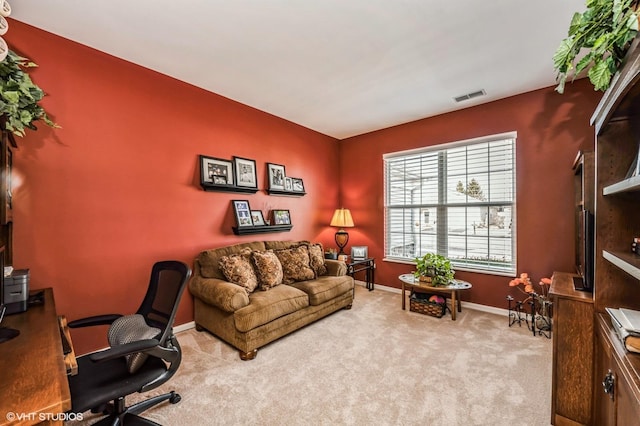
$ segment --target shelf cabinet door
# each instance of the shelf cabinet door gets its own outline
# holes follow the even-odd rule
[[[613,370],[613,362],[611,352],[611,346],[607,344],[599,332],[597,340],[595,379],[594,387],[595,403],[595,415],[594,424],[604,426],[615,425],[615,393],[613,394],[614,398],[605,392],[603,386],[608,375],[612,374],[615,380],[616,374]]]

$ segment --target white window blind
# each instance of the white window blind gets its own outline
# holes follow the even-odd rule
[[[516,270],[515,183],[515,132],[415,150],[386,154],[384,158],[385,198],[385,258],[391,260],[412,261],[428,252],[438,253],[447,256],[457,269],[474,270],[497,273],[514,274]]]

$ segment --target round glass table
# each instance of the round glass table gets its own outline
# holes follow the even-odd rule
[[[421,289],[441,293],[449,293],[451,302],[451,319],[456,321],[456,310],[461,313],[461,304],[459,296],[459,291],[469,289],[473,286],[465,281],[453,279],[447,286],[433,286],[428,283],[419,281],[413,274],[403,274],[398,277],[402,284],[402,309],[405,310],[406,300],[405,290]]]

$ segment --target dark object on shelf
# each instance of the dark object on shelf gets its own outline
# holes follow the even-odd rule
[[[324,256],[326,260],[327,259],[332,260],[337,260],[338,254],[337,252],[325,252]]]
[[[16,337],[20,334],[19,330],[9,328],[5,327],[0,327],[0,343],[10,340]],[[0,305],[0,323],[1,323],[5,313],[6,309],[6,305]]]
[[[28,305],[31,306],[36,305],[40,305],[44,304],[44,290],[41,290],[30,294],[28,300]]]
[[[419,293],[413,292],[409,298],[410,304],[410,311],[428,315],[440,318],[445,314],[446,308],[446,300],[441,295],[436,295],[428,293]],[[433,295],[444,299],[444,303],[439,303],[428,301]]]
[[[267,225],[263,226],[239,227],[232,227],[233,231],[235,235],[241,235],[260,234],[265,233],[286,232],[291,230],[293,226],[291,225]]]

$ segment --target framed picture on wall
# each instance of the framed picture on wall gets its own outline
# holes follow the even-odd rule
[[[291,178],[292,182],[292,191],[295,192],[305,192],[304,187],[303,180],[300,178]]]
[[[266,224],[261,210],[251,210],[251,214],[252,220],[254,226],[265,226]]]
[[[248,200],[233,200],[232,202],[234,209],[236,223],[238,227],[249,227],[253,226],[252,218]]]
[[[270,163],[267,163],[267,167],[268,187],[269,190],[285,190],[285,167],[282,165]]]
[[[293,191],[293,189],[292,178],[288,177],[285,177],[285,191]]]
[[[231,161],[218,158],[201,155],[200,156],[201,185],[209,185],[232,186],[234,185],[233,163]]]
[[[240,187],[253,188],[257,188],[257,181],[256,164],[255,160],[248,159],[234,156],[233,158],[234,162],[235,178],[236,185]]]
[[[289,210],[272,210],[273,221],[274,225],[291,225],[291,221],[290,214]]]

